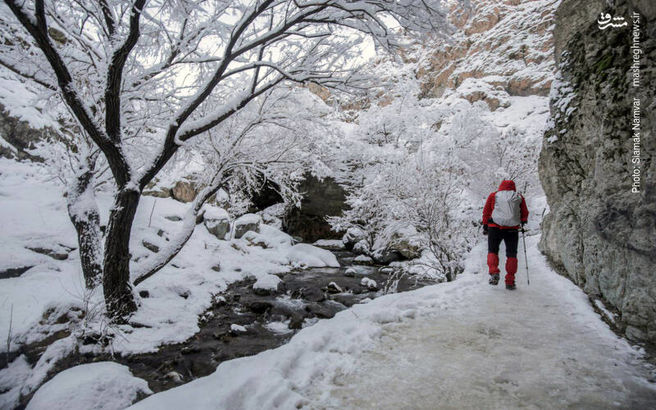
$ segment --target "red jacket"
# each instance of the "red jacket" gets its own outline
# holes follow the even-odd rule
[[[495,227],[503,229],[518,229],[520,226],[500,226],[496,224],[488,222],[491,218],[495,203],[495,191],[488,196],[485,206],[484,206],[482,223],[491,227]],[[522,223],[527,222],[529,212],[523,195],[520,207],[520,219]],[[498,191],[510,190],[515,191],[516,189],[514,181],[510,180],[505,180],[500,184]]]

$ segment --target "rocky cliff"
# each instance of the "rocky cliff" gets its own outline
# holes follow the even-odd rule
[[[511,95],[548,95],[554,68],[552,31],[554,23],[554,12],[560,0],[474,0],[466,2],[452,2],[448,14],[448,20],[456,30],[450,40],[437,46],[426,45],[430,50],[417,75],[421,79],[423,95],[430,97],[439,97],[447,89],[455,89],[468,78],[479,79],[494,87],[499,87]]]
[[[551,128],[545,133],[539,165],[540,178],[550,206],[550,213],[544,218],[541,249],[560,270],[586,291],[593,299],[600,298],[616,310],[615,325],[631,339],[656,344],[656,174],[656,141],[654,137],[656,98],[656,3],[650,0],[583,1],[564,0],[557,9],[554,42],[558,72],[551,90]],[[626,25],[620,20],[611,20],[620,27],[599,28],[609,17],[624,18]],[[634,55],[640,59],[634,65]]]

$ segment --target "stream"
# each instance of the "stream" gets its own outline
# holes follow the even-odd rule
[[[387,266],[370,266],[354,264],[355,254],[344,250],[331,250],[338,258],[341,268],[308,268],[279,275],[283,282],[282,291],[275,294],[256,294],[252,288],[254,280],[245,280],[231,284],[222,296],[216,297],[213,306],[200,318],[200,331],[184,343],[164,346],[156,353],[135,355],[114,359],[130,367],[135,376],[145,379],[154,392],[162,391],[214,372],[221,362],[258,353],[284,344],[300,329],[313,324],[322,319],[331,318],[338,312],[366,299],[373,299],[387,292],[403,292],[436,283],[430,280],[422,280],[399,275],[397,271]],[[376,282],[376,289],[371,289],[360,282],[366,277]],[[244,326],[245,331],[234,331],[232,325]],[[338,286],[331,286],[331,282]]]
[[[338,312],[358,303],[390,293],[407,291],[434,284],[435,281],[402,275],[392,267],[380,265],[361,265],[354,262],[355,254],[348,250],[332,250],[340,264],[340,268],[328,267],[301,269],[278,275],[283,282],[277,293],[255,292],[252,287],[255,280],[250,279],[232,283],[224,293],[215,296],[212,306],[199,318],[200,331],[183,343],[162,346],[157,352],[124,357],[120,356],[82,354],[76,353],[60,361],[52,370],[53,374],[77,365],[104,360],[111,360],[128,366],[135,376],[145,379],[153,392],[160,392],[213,373],[222,362],[241,357],[248,356],[283,345],[297,332],[304,327],[310,326],[322,319],[331,318]],[[45,347],[42,343],[32,349],[28,347],[23,351],[31,361],[36,360]],[[30,394],[21,401],[21,408],[31,399]],[[376,282],[367,281],[363,282],[364,277]]]

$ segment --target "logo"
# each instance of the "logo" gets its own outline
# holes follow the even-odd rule
[[[613,17],[607,13],[600,13],[600,17],[597,21],[599,29],[604,30],[610,27],[615,28],[619,28],[627,26],[628,24],[623,17]]]

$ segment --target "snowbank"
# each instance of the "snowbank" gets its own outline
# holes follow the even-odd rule
[[[286,254],[290,262],[291,263],[297,266],[316,267],[341,267],[335,256],[329,251],[307,244],[296,244],[287,250]]]
[[[152,394],[146,381],[133,376],[128,367],[112,362],[99,362],[78,366],[65,370],[43,385],[35,394],[27,406],[27,410],[47,409],[52,410],[115,410],[123,409],[131,404],[137,399],[139,394]]]

